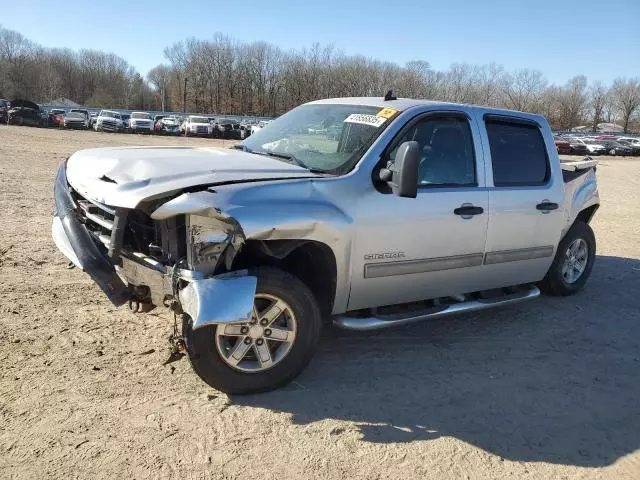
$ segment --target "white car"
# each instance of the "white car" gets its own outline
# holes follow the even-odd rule
[[[180,131],[186,136],[211,136],[213,131],[213,127],[210,122],[209,118],[202,116],[189,115],[186,119],[181,126]]]
[[[101,110],[99,114],[94,123],[94,127],[95,131],[110,131],[114,132],[121,131],[124,126],[120,113],[114,111],[106,110]]]
[[[618,137],[617,139],[618,141],[622,141],[635,147],[640,147],[640,138],[630,137]]]
[[[131,113],[129,124],[129,129],[135,133],[139,132],[144,133],[152,133],[154,128],[154,123],[149,113],[145,112],[135,112],[135,111]]]
[[[252,125],[251,128],[251,134],[253,134],[259,131],[270,123],[270,121],[261,121],[256,125]]]
[[[586,138],[582,139],[583,138],[574,137],[574,142],[582,144],[586,146],[590,154],[595,155],[606,154],[606,148],[602,145],[596,142],[596,140],[590,138]]]

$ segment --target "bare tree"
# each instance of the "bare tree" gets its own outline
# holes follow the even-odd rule
[[[505,105],[516,110],[525,111],[535,111],[540,107],[539,103],[547,84],[541,71],[526,69],[520,69],[511,74],[506,76],[503,88],[505,96],[504,101]]]
[[[592,131],[595,132],[598,130],[598,124],[603,121],[605,109],[607,107],[609,96],[609,90],[601,81],[597,81],[591,86],[589,90],[591,114],[592,116]]]
[[[640,106],[640,78],[623,79],[619,78],[614,81],[611,91],[611,96],[613,104],[618,110],[622,116],[624,132],[627,134],[630,120]]]
[[[164,112],[166,108],[168,90],[170,83],[171,72],[169,67],[165,65],[158,65],[148,72],[147,78],[152,85],[157,91],[160,99],[161,110]]]

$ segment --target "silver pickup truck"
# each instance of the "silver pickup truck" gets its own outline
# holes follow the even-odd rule
[[[387,97],[383,98],[343,98],[311,102],[288,112],[232,149],[176,147],[90,149],[75,153],[60,167],[55,184],[56,212],[52,226],[55,243],[71,262],[91,276],[115,306],[127,303],[134,312],[145,312],[158,305],[175,312],[174,357],[185,351],[198,375],[211,386],[234,394],[274,389],[298,375],[313,357],[323,323],[354,330],[370,330],[533,299],[542,291],[553,295],[571,295],[583,287],[593,266],[596,244],[589,223],[599,205],[594,160],[561,164],[548,123],[539,115],[474,106]]]

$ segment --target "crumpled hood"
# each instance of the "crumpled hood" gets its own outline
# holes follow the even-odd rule
[[[134,208],[143,201],[162,197],[189,187],[259,180],[273,180],[299,178],[311,178],[321,176],[310,172],[304,168],[267,157],[232,149],[184,147],[128,147],[124,148],[104,148],[83,150],[75,153],[67,161],[67,182],[82,195],[97,202],[116,207]]]

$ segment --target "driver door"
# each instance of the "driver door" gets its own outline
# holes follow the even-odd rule
[[[356,230],[352,260],[352,282],[348,310],[404,303],[480,290],[483,284],[482,269],[488,222],[488,194],[484,182],[484,163],[477,126],[465,113],[459,112],[429,113],[413,121],[392,141],[384,160],[393,160],[396,150],[403,141],[418,141],[421,151],[417,198],[400,198],[373,185],[357,203]]]

